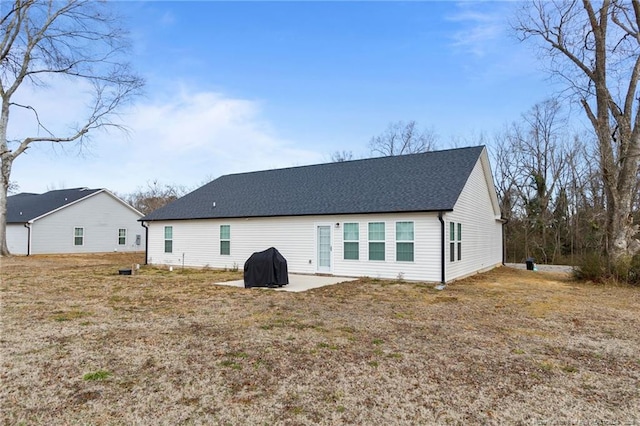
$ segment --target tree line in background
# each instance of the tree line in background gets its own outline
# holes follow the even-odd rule
[[[508,262],[521,262],[529,256],[542,263],[578,265],[583,272],[593,279],[598,271],[609,272],[622,278],[632,273],[631,279],[639,279],[634,274],[640,272],[639,255],[631,256],[630,263],[627,268],[617,269],[614,264],[607,268],[606,252],[611,236],[606,230],[609,211],[603,172],[600,166],[598,149],[592,133],[586,131],[580,134],[568,132],[567,120],[556,98],[536,104],[518,120],[493,137],[492,162],[495,183],[503,215],[508,221],[505,226],[505,254]],[[640,172],[636,168],[630,213],[634,223],[640,222]]]

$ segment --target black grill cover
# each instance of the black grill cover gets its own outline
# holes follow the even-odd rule
[[[272,247],[264,251],[253,253],[244,265],[244,280],[245,288],[256,287],[281,287],[289,283],[288,278],[287,260],[274,248]]]

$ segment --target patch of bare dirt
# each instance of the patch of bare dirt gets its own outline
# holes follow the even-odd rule
[[[636,288],[593,286],[571,281],[567,275],[502,268],[453,283],[440,293],[429,284],[376,280],[361,280],[299,293],[251,290],[212,285],[222,280],[241,279],[241,272],[185,269],[173,271],[144,267],[134,276],[118,276],[118,270],[144,261],[140,254],[107,254],[90,256],[37,256],[0,259],[0,410],[3,424],[407,424],[584,424],[640,423],[640,291]]]

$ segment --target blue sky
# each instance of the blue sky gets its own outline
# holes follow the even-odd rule
[[[145,94],[121,116],[130,133],[97,133],[87,147],[55,148],[44,144],[15,161],[12,178],[25,193],[80,186],[104,187],[124,195],[153,180],[195,188],[208,179],[232,173],[328,162],[334,151],[352,151],[356,159],[369,156],[369,138],[382,133],[391,121],[416,120],[420,127],[433,128],[439,136],[438,147],[477,145],[480,133],[491,135],[554,92],[530,45],[520,44],[508,28],[514,2],[216,2],[211,1],[189,2],[146,1],[114,3],[128,19],[133,48],[132,64],[147,81]],[[78,84],[63,83],[25,94],[44,103],[55,123],[73,123],[82,109]],[[29,128],[17,118],[12,128]]]

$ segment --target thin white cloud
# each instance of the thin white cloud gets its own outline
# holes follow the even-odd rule
[[[175,17],[173,13],[169,11],[165,11],[162,15],[158,21],[159,25],[166,27],[171,26],[175,23]]]
[[[130,130],[128,134],[117,132],[98,132],[93,135],[87,156],[83,157],[55,154],[49,145],[34,148],[26,155],[16,160],[12,180],[17,181],[22,191],[40,192],[52,187],[71,187],[80,186],[105,187],[120,193],[129,192],[153,179],[193,187],[207,178],[232,173],[317,163],[323,161],[323,154],[296,146],[293,142],[282,139],[263,116],[261,103],[252,100],[231,98],[220,93],[201,91],[174,85],[161,94],[143,100],[122,114],[121,120]],[[57,102],[42,104],[41,115],[55,114],[52,108],[78,112],[80,93],[73,94],[74,87],[59,88],[66,95]],[[12,122],[14,130],[20,128],[28,117],[18,117]],[[64,117],[72,121],[81,119],[70,114]]]
[[[505,38],[507,30],[507,8],[503,4],[497,3],[488,4],[485,2],[466,2],[457,4],[458,12],[447,17],[447,21],[457,23],[460,28],[452,34],[452,46],[477,57],[483,57],[497,48],[500,40]]]

